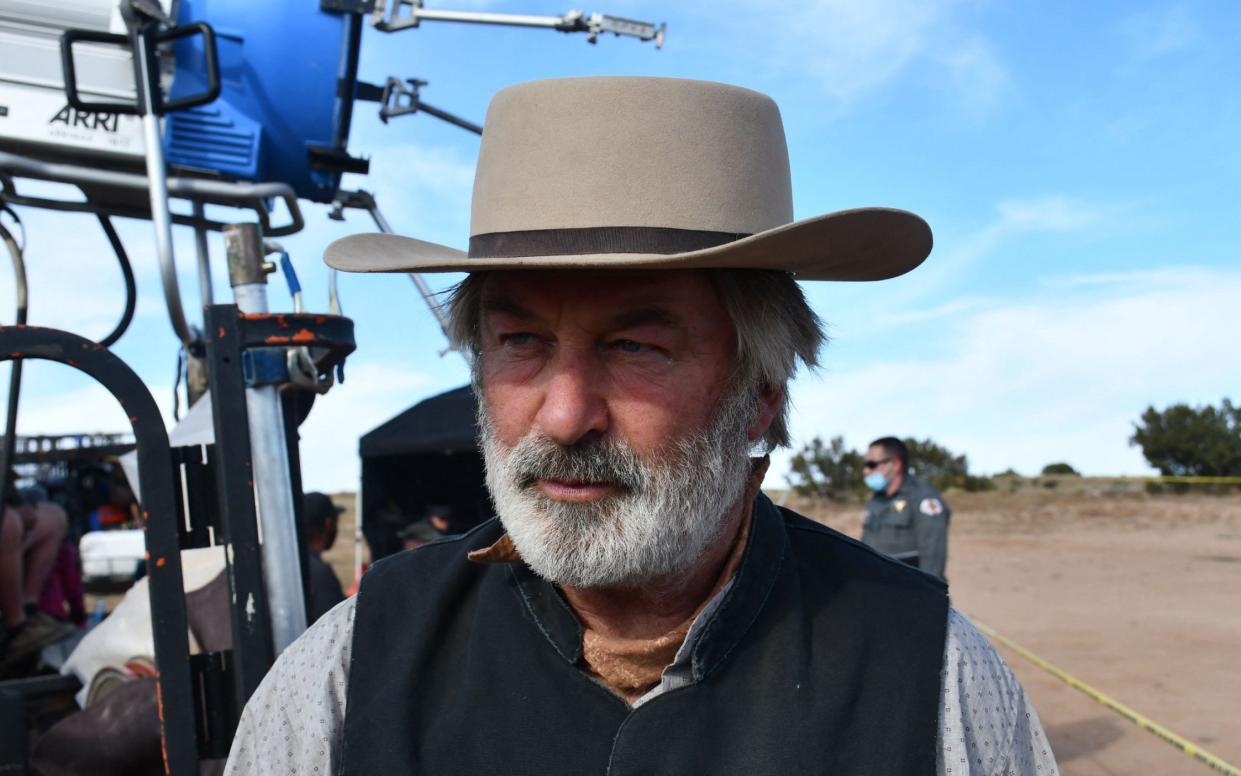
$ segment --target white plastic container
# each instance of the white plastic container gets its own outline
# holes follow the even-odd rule
[[[120,581],[132,579],[139,566],[145,559],[144,535],[142,529],[127,529],[88,532],[81,537],[79,551],[82,563],[84,581]]]

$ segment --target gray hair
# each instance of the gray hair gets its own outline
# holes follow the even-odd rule
[[[707,269],[707,274],[735,328],[737,345],[733,385],[754,395],[765,389],[779,389],[783,394],[780,406],[762,441],[769,450],[790,445],[788,384],[795,372],[799,360],[810,369],[817,367],[819,350],[827,341],[822,320],[810,308],[800,287],[789,273],[770,270],[738,269]],[[481,294],[487,272],[475,272],[449,290],[444,306],[448,320],[446,332],[453,347],[472,355],[472,373],[477,386],[481,356]]]

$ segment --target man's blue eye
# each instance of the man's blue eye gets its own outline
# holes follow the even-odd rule
[[[626,353],[636,354],[642,352],[647,348],[644,345],[635,341],[626,339],[618,341],[616,345],[619,349]]]
[[[533,339],[533,335],[526,333],[513,333],[505,336],[506,345],[507,344],[518,346],[526,345],[531,343]]]

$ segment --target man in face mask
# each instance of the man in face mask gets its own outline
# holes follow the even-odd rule
[[[908,473],[908,447],[896,437],[884,437],[871,442],[864,460],[865,483],[874,493],[867,506],[862,538],[865,543],[941,579],[945,579],[946,549],[950,510],[934,487]]]

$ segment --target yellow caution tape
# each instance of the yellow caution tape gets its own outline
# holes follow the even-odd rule
[[[1183,737],[1158,724],[1105,694],[1089,686],[1031,652],[1002,636],[989,627],[975,620],[974,625],[987,636],[1011,649],[1068,684],[1179,749],[1183,753],[1228,776],[1241,776],[1241,769],[1204,750]]]
[[[1106,475],[1098,476],[1082,477],[1075,475],[1038,475],[1038,476],[1018,478],[1025,480],[1049,480],[1072,481],[1076,479],[1080,479],[1127,482],[1142,482],[1209,485],[1241,485],[1241,476],[1110,476]]]

